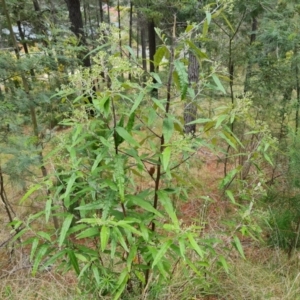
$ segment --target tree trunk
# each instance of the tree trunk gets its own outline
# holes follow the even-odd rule
[[[91,13],[90,6],[88,3],[88,17],[89,25],[91,32],[91,37],[93,41],[94,39],[94,31],[91,18]]]
[[[249,90],[250,84],[250,79],[252,75],[252,60],[250,56],[248,63],[246,74],[245,82],[244,87],[244,93],[245,93]],[[257,19],[254,17],[253,16],[252,23],[252,32],[250,38],[250,47],[256,39],[257,23]]]
[[[141,45],[142,59],[142,63],[144,71],[147,72],[147,65],[146,48],[145,32],[145,28],[142,26],[140,30],[141,40]]]
[[[110,11],[109,0],[107,0],[107,7],[108,21],[109,26],[111,24],[110,15]]]
[[[29,49],[27,43],[25,41],[25,35],[22,29],[21,22],[21,20],[17,20],[17,25],[20,37],[21,37],[21,43],[24,49],[25,54],[28,56],[29,56]],[[35,73],[33,69],[31,67],[30,71],[30,75],[31,73],[32,80],[35,80]]]
[[[100,16],[100,23],[103,23],[104,19],[103,14],[103,8],[102,4],[103,6],[102,0],[99,0],[99,4]]]
[[[86,45],[86,41],[84,32],[83,27],[83,22],[80,7],[80,0],[64,0],[66,1],[69,12],[69,17],[71,24],[71,30],[76,36],[79,40],[79,45]],[[83,62],[83,66],[89,68],[91,67],[90,57],[88,54],[88,50],[83,50],[79,55],[79,59]],[[92,98],[91,94],[88,92],[85,94],[90,104],[92,104]],[[87,114],[91,116],[92,118],[94,115],[94,110],[92,109],[86,109]],[[94,85],[90,88],[92,88],[93,95],[96,91],[96,86]]]
[[[121,32],[121,23],[120,8],[120,4],[119,0],[117,2],[117,11],[118,21],[118,25],[119,33],[118,31],[119,41],[119,48],[121,58],[123,56],[122,53],[122,47]]]
[[[40,6],[38,1],[37,0],[33,0],[33,3],[35,11],[40,11]]]
[[[150,68],[150,72],[155,72],[154,57],[156,50],[156,39],[155,24],[153,19],[152,19],[148,21],[148,38],[149,54]]]
[[[79,40],[79,45],[86,45],[85,35],[84,33],[83,26],[83,22],[80,7],[80,0],[65,0],[66,3],[68,8],[69,13],[69,17],[71,24],[70,30],[71,28],[71,30],[76,36]],[[80,52],[79,59],[84,63],[82,64],[86,67],[91,67],[90,58],[87,54],[89,52],[85,50],[81,54]]]
[[[87,5],[85,1],[83,0],[82,0],[83,4],[83,9],[84,21],[84,25],[86,29],[87,27]]]
[[[185,134],[190,134],[188,133],[194,134],[196,131],[196,124],[187,124],[195,120],[197,115],[197,106],[195,102],[193,101],[187,100],[187,101],[184,108],[184,130]],[[197,85],[199,81],[199,63],[197,59],[194,54],[190,51],[189,56],[188,77],[190,86],[197,86]]]
[[[154,56],[156,51],[156,39],[155,24],[153,19],[152,19],[148,21],[148,36],[149,56],[149,66],[150,72],[154,72],[158,70],[155,70],[154,60]],[[153,88],[151,92],[152,96],[157,98],[158,96],[158,90],[157,88]],[[156,83],[156,79],[154,78],[152,79],[153,83]]]
[[[133,5],[132,1],[130,1],[130,5],[129,20],[129,47],[132,48],[132,25],[133,9]],[[129,73],[129,80],[131,80],[131,73]],[[129,52],[129,59],[131,58],[131,54]],[[137,47],[138,49],[138,44]]]

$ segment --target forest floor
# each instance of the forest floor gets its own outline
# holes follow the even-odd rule
[[[297,251],[290,260],[287,254],[278,248],[270,247],[265,243],[248,238],[241,238],[246,258],[244,261],[234,250],[226,258],[229,265],[229,274],[222,272],[217,272],[213,275],[214,279],[210,281],[209,293],[205,296],[201,296],[201,289],[192,283],[185,288],[190,290],[184,293],[179,293],[170,287],[168,294],[159,299],[189,300],[244,299],[300,300],[300,274],[299,267],[300,255]],[[17,240],[14,245],[7,243],[11,236],[11,228],[7,227],[8,219],[2,204],[0,212],[0,239],[0,299],[21,299],[25,300],[38,299],[56,300],[61,299],[84,299],[79,292],[76,278],[72,273],[62,274],[54,269],[40,269],[36,276],[31,275],[32,266],[29,260],[29,245],[20,247]],[[177,204],[177,210],[184,225],[188,226],[192,223],[203,225],[203,234],[214,235],[222,236],[225,222],[228,218],[235,218],[235,207],[231,205],[225,200],[219,187],[219,183],[223,175],[224,165],[218,156],[205,149],[199,151],[191,163],[188,170],[193,186],[190,192],[188,201]],[[17,188],[4,177],[4,186],[9,202],[15,213],[20,219],[43,208],[43,204],[32,199],[20,204],[20,199],[25,192]],[[140,181],[140,189],[147,187],[149,178]],[[174,277],[182,281],[180,271]],[[204,200],[201,196],[209,196],[209,200]],[[41,228],[45,225],[40,223]]]

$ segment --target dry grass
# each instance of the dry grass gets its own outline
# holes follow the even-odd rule
[[[215,288],[219,299],[230,299],[235,300],[239,299],[248,300],[262,300],[266,299],[279,300],[295,300],[300,299],[300,273],[295,262],[296,261],[288,261],[285,253],[275,249],[253,247],[252,252],[252,256],[246,260],[238,259],[231,261],[230,275],[221,275]]]
[[[76,287],[76,279],[73,274],[69,274],[61,275],[57,273],[49,271],[45,271],[33,277],[30,268],[16,269],[10,271],[11,275],[6,276],[1,278],[0,291],[0,299],[13,299],[20,300],[18,299],[31,300],[35,299],[42,300],[75,299],[85,299],[80,294]]]

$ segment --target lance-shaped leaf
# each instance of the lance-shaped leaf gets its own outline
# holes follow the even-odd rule
[[[108,243],[108,242],[110,235],[110,228],[104,225],[103,225],[101,229],[100,235],[101,245],[101,250],[104,251]]]
[[[167,170],[170,160],[171,154],[171,147],[167,147],[163,150],[162,157],[162,164],[165,171]]]
[[[142,198],[138,196],[132,195],[128,195],[127,197],[126,195],[126,200],[127,200],[132,204],[142,208],[145,210],[155,214],[156,215],[162,218],[163,216],[159,211],[154,208],[152,204],[146,201]]]
[[[163,121],[163,131],[164,139],[165,143],[168,143],[170,140],[172,136],[174,129],[174,124],[172,119],[170,118],[165,118]]]
[[[179,226],[179,222],[173,207],[172,202],[168,195],[165,191],[160,190],[158,191],[157,192],[158,196],[161,203],[163,207],[171,219],[174,225],[178,228]]]
[[[138,147],[139,145],[139,143],[129,134],[127,130],[121,127],[116,127],[116,129],[115,129],[117,132],[126,142],[135,147]]]
[[[242,258],[246,259],[245,255],[244,254],[243,248],[239,239],[237,236],[234,236],[234,241],[232,242],[235,247],[238,251],[242,257]]]
[[[188,79],[188,74],[185,66],[184,63],[179,60],[175,60],[177,61],[174,61],[174,66],[176,71],[178,75],[180,86],[181,98],[182,100],[185,99],[188,87],[189,82]]]
[[[69,229],[72,222],[73,216],[72,214],[68,214],[64,221],[62,225],[61,231],[59,239],[59,247],[61,247],[65,239],[67,233]]]
[[[225,95],[226,93],[226,92],[217,75],[216,74],[212,74],[212,77],[217,86],[219,90],[223,92]]]
[[[154,259],[152,264],[152,268],[159,263],[164,256],[167,251],[170,247],[172,243],[172,240],[167,240],[169,241],[165,242],[157,253]]]

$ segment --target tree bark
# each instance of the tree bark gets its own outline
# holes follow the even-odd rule
[[[156,39],[155,24],[153,19],[152,19],[148,21],[148,38],[149,54],[150,68],[149,66],[150,72],[155,72],[154,57],[156,50]]]
[[[142,26],[140,30],[141,40],[141,45],[142,59],[142,63],[144,71],[147,72],[147,65],[146,48],[145,31],[144,27]]]
[[[129,47],[132,48],[132,26],[133,10],[133,5],[132,1],[130,1],[130,5],[129,18]],[[131,73],[129,73],[129,80],[131,80]],[[131,54],[129,52],[129,59],[131,58]],[[137,47],[138,49],[138,44]]]
[[[251,55],[248,62],[248,64],[246,74],[245,82],[244,87],[244,93],[245,93],[249,90],[250,84],[250,79],[252,75],[252,62]],[[255,42],[256,38],[256,34],[258,23],[257,24],[257,20],[254,16],[252,19],[252,32],[250,36],[250,46]]]
[[[99,4],[100,16],[100,23],[103,23],[104,19],[103,14],[103,8],[102,4],[103,6],[102,0],[99,0]]]
[[[71,30],[76,36],[79,40],[79,45],[86,45],[86,41],[84,32],[83,27],[83,22],[80,7],[80,0],[65,0],[69,13],[69,17],[71,24],[70,30],[71,28]],[[82,61],[84,66],[86,67],[90,67],[91,65],[90,58],[87,54],[89,52],[85,50],[80,53],[78,58]]]
[[[119,33],[118,31],[119,41],[119,46],[120,54],[121,58],[123,56],[122,53],[122,47],[121,32],[121,23],[120,8],[120,4],[119,0],[117,2],[117,11],[118,21],[118,25]]]
[[[86,45],[86,41],[84,32],[83,27],[83,22],[80,7],[80,0],[65,0],[66,3],[68,8],[69,13],[69,17],[71,24],[71,30],[76,36],[79,40],[79,45]],[[91,66],[90,56],[88,54],[88,50],[85,50],[80,53],[78,58],[82,61],[84,67],[88,68],[92,67]],[[94,110],[92,109],[86,109],[87,114],[91,116],[92,118],[94,115]],[[91,94],[87,93],[86,97],[91,105],[93,103]],[[94,85],[90,88],[92,88],[92,92],[95,93],[96,91],[96,86]]]
[[[184,108],[184,130],[185,134],[195,134],[196,130],[196,124],[187,124],[189,123],[195,120],[196,120],[197,112],[197,106],[195,102],[193,101],[187,100],[187,101]],[[190,51],[189,55],[188,78],[190,87],[191,86],[193,85],[197,86],[197,85],[199,81],[199,63],[195,55],[191,52]]]

